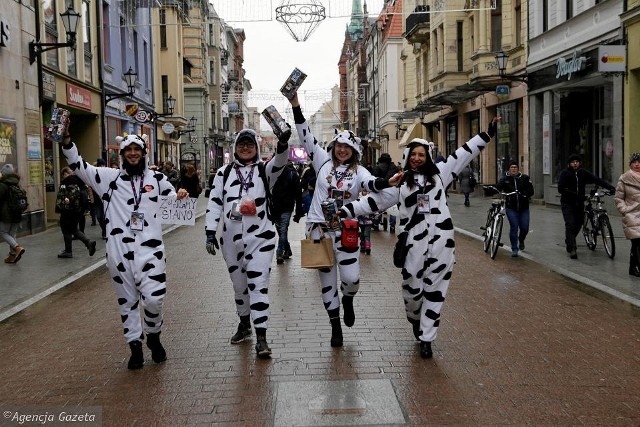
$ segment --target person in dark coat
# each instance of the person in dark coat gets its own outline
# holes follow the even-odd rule
[[[499,190],[506,193],[517,193],[507,196],[505,203],[507,217],[510,224],[510,240],[512,252],[512,257],[518,257],[518,250],[524,250],[525,246],[524,242],[529,230],[530,217],[529,202],[534,193],[534,189],[529,176],[521,173],[517,161],[510,161],[508,174],[501,178],[496,187]]]
[[[458,180],[460,184],[460,190],[464,195],[464,205],[469,208],[470,202],[469,198],[470,194],[474,190],[473,183],[473,173],[470,167],[466,166],[458,175]]]
[[[273,216],[276,220],[276,228],[279,237],[278,244],[276,251],[276,258],[277,264],[283,264],[285,259],[289,259],[292,255],[291,247],[288,238],[288,230],[292,214],[294,222],[298,223],[304,215],[302,204],[302,195],[300,179],[294,166],[290,162],[284,169],[278,178],[272,190],[273,208]]]
[[[565,240],[566,250],[570,255],[571,259],[577,259],[576,237],[579,233],[582,227],[584,210],[585,190],[585,186],[589,184],[594,184],[607,189],[612,192],[615,192],[615,187],[588,171],[581,168],[581,160],[580,156],[576,154],[572,154],[568,159],[568,166],[560,173],[558,181],[558,190],[561,196],[561,206],[565,227]]]
[[[16,239],[16,235],[21,221],[21,215],[18,219],[18,215],[14,216],[11,211],[8,205],[10,194],[10,186],[19,185],[20,177],[16,172],[12,164],[6,163],[0,170],[0,239],[4,240],[9,246],[9,256],[3,261],[6,263],[17,263],[25,252],[25,249],[19,245]]]
[[[184,168],[184,172],[182,173],[179,181],[178,188],[183,188],[189,193],[190,197],[198,198],[202,190],[199,177],[193,165],[187,164]]]
[[[56,210],[60,215],[60,226],[64,241],[64,249],[58,253],[58,258],[73,258],[72,247],[72,240],[75,238],[81,241],[87,247],[90,256],[93,256],[96,250],[96,242],[87,238],[85,234],[79,229],[80,219],[84,214],[84,208],[82,201],[78,209],[60,209],[56,206]],[[79,177],[75,175],[70,167],[66,167],[61,171],[62,179],[60,187],[66,187],[77,186],[80,192],[84,189],[86,192],[86,185]],[[66,204],[73,204],[73,201],[67,199]]]

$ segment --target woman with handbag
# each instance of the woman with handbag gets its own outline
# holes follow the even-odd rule
[[[410,142],[403,155],[403,170],[389,180],[394,187],[377,194],[370,194],[352,203],[345,204],[340,212],[340,217],[353,217],[388,208],[399,202],[400,224],[404,229],[398,239],[405,240],[404,251],[394,251],[394,263],[402,269],[402,290],[407,319],[412,325],[414,337],[420,342],[420,354],[424,359],[433,357],[431,342],[435,340],[440,322],[440,314],[447,292],[455,260],[454,228],[444,191],[458,173],[475,158],[496,133],[499,116],[492,120],[487,132],[476,135],[442,162],[434,163],[432,159],[433,143],[417,138]]]
[[[340,319],[340,301],[337,283],[339,271],[344,314],[343,321],[347,327],[353,326],[355,319],[353,300],[359,288],[360,273],[358,240],[353,238],[352,229],[341,230],[341,223],[333,208],[356,199],[361,191],[377,192],[389,187],[388,180],[374,177],[364,166],[360,165],[361,150],[359,138],[349,131],[337,132],[326,151],[313,135],[303,114],[296,93],[290,100],[299,137],[311,159],[317,177],[311,205],[307,215],[306,232],[307,237],[317,241],[323,234],[332,240],[335,259],[335,263],[332,267],[318,269],[321,285],[323,302],[329,316],[332,329],[331,347],[340,347],[344,344]]]

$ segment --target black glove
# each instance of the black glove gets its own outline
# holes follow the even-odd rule
[[[497,121],[496,123],[493,119],[489,124],[487,132],[490,138],[494,138],[497,132]]]
[[[298,212],[294,215],[293,220],[295,223],[299,223],[300,219],[304,216],[304,213],[302,212]]]
[[[292,134],[291,127],[287,122],[287,124],[288,130],[282,133],[278,138],[278,144],[283,145],[288,145],[288,142]]]
[[[219,245],[218,242],[214,232],[214,234],[207,235],[206,242],[206,249],[209,254],[214,255],[216,254],[216,249],[220,250],[219,249]]]

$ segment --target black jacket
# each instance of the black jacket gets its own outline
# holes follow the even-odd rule
[[[388,180],[390,178],[399,171],[398,167],[393,164],[389,158],[388,162],[381,158],[378,162],[372,173],[375,176],[379,178],[383,178]]]
[[[295,216],[303,217],[302,206],[302,195],[300,179],[296,170],[292,165],[287,165],[278,178],[271,192],[275,217],[285,212],[293,212],[295,206]]]
[[[574,170],[572,167],[568,167],[560,173],[558,183],[558,190],[561,195],[561,204],[570,205],[583,205],[585,198],[585,186],[591,184],[595,184],[611,191],[615,191],[615,187],[588,171],[581,168]]]
[[[502,178],[500,180],[496,186],[500,191],[507,193],[517,191],[517,194],[507,196],[505,203],[506,207],[518,211],[523,211],[529,209],[529,200],[534,194],[534,189],[529,176],[521,173],[514,175],[508,174]]]

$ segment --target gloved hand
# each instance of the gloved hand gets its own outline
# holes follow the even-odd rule
[[[206,242],[206,249],[209,254],[214,255],[216,254],[216,249],[220,250],[219,249],[219,245],[217,240],[215,234],[210,234],[212,235],[207,235]]]
[[[293,218],[293,220],[295,223],[299,223],[300,219],[304,216],[304,213],[302,212],[296,212],[296,213]]]
[[[495,137],[495,136],[497,132],[497,122],[495,118],[490,122],[490,123],[488,127],[487,133],[490,137],[491,138]]]
[[[278,144],[283,145],[288,145],[288,142],[292,134],[291,127],[287,122],[287,124],[288,130],[284,132],[279,136],[278,140]]]

